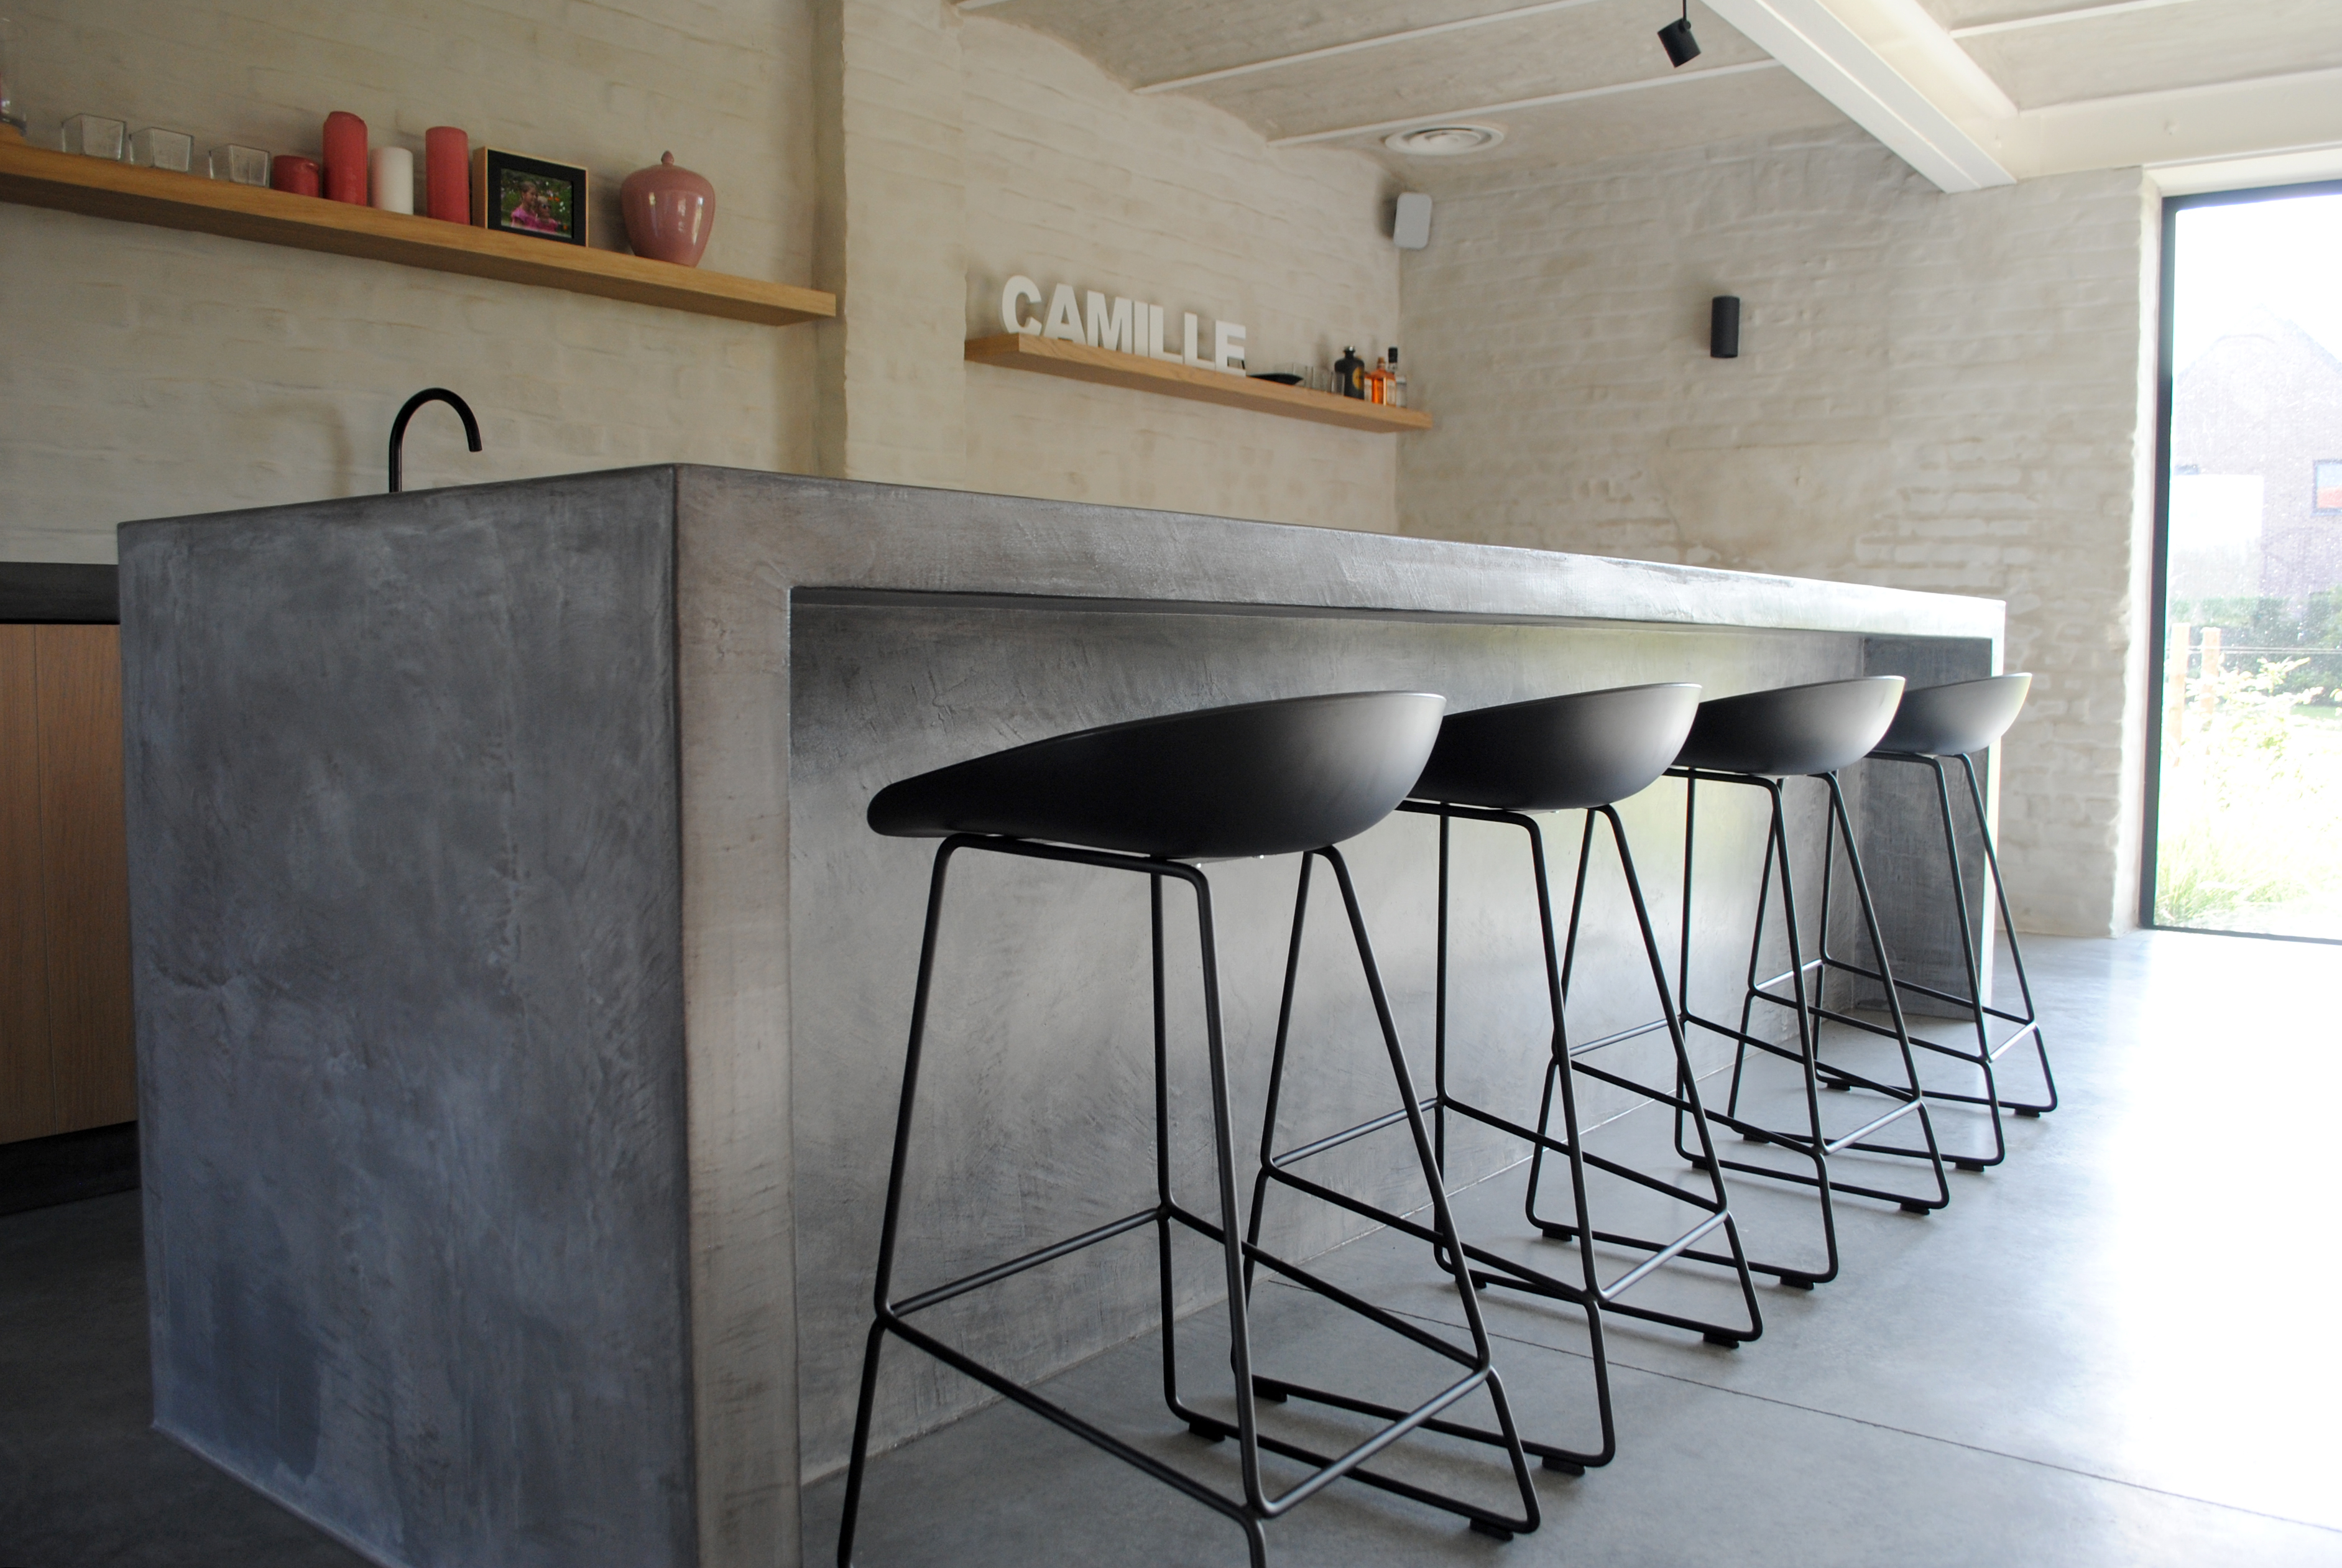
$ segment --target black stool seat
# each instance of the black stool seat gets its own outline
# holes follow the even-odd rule
[[[1993,744],[2011,725],[2029,694],[2030,674],[2016,673],[1984,679],[1907,690],[1893,722],[1875,747],[1877,751],[1941,756],[1973,754]]]
[[[1702,702],[1676,765],[1709,771],[1779,777],[1835,772],[1866,756],[1878,743],[1894,718],[1905,683],[1900,676],[1870,676],[1762,691]]]
[[[1653,784],[1674,760],[1692,723],[1701,688],[1695,684],[1669,683],[1570,694],[1450,714],[1442,723],[1429,762],[1410,793],[1413,798],[1524,812],[1587,809],[1624,800]]]
[[[868,807],[867,824],[880,834],[937,838],[957,833],[1005,835],[1166,858],[1217,859],[1303,852],[1353,838],[1386,816],[1414,784],[1438,734],[1445,697],[1418,692],[1373,692],[1310,696],[1208,709],[1098,727],[1047,739],[905,779],[880,790]]]

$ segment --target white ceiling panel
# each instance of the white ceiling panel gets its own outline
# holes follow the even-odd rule
[[[2321,94],[2301,73],[2342,66],[2342,0],[1729,0],[1748,36],[1698,3],[1689,10],[1704,55],[1683,72],[1672,72],[1654,35],[1676,10],[1670,0],[964,0],[964,15],[1033,27],[1074,46],[1130,87],[1194,95],[1240,118],[1272,141],[1327,136],[1326,145],[1356,146],[1427,184],[1438,161],[1387,154],[1379,144],[1386,127],[1468,116],[1496,121],[1508,133],[1501,146],[1455,160],[1456,166],[1563,165],[1856,119],[1949,191],[2059,168],[2168,161],[2181,141],[2188,157],[2253,156],[2279,133],[2294,146],[2342,143],[2342,95]],[[2262,88],[2217,88],[2289,75],[2267,90],[2285,97],[2284,114],[2257,112]],[[1587,96],[1535,107],[1489,107],[1575,94]],[[1704,83],[1676,79],[1718,69],[1742,73]],[[1782,52],[1778,69],[1752,37]],[[2159,93],[2187,100],[2165,115]]]
[[[1133,87],[1256,60],[1385,35],[1447,20],[1510,10],[1527,0],[1002,0],[968,13],[1028,25],[1061,39]]]
[[[2050,25],[1967,36],[1960,43],[2023,109],[2342,65],[2342,0],[2192,0],[2184,4],[2116,13]]]
[[[1475,181],[1490,171],[1570,166],[1614,157],[1708,145],[1758,135],[1845,125],[1846,117],[1787,70],[1777,69],[1735,75],[1679,89],[1641,93],[1515,112],[1488,118],[1506,130],[1506,140],[1494,148],[1456,157],[1412,157],[1390,152],[1374,139],[1347,144],[1376,155],[1406,188],[1437,194],[1458,181]]]
[[[1641,27],[1640,6],[1606,0],[1602,4],[1366,53],[1341,55],[1201,85],[1189,92],[1244,119],[1274,140],[1351,125],[1451,115],[1471,107],[1672,75],[1654,29]],[[1686,71],[1765,60],[1763,53],[1701,8],[1695,8],[1695,27],[1705,52]]]

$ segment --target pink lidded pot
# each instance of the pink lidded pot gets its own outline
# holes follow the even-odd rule
[[[711,235],[716,206],[714,185],[702,175],[676,165],[671,151],[657,165],[636,171],[626,178],[620,190],[623,216],[630,245],[637,255],[687,266],[696,266]]]

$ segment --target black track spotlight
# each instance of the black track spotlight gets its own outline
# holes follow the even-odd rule
[[[1692,32],[1688,20],[1688,0],[1685,0],[1683,13],[1679,19],[1662,27],[1657,35],[1674,67],[1680,67],[1699,55],[1701,49]]]

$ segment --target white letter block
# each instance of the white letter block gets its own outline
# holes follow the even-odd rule
[[[1199,356],[1199,318],[1193,313],[1185,313],[1184,317],[1184,330],[1183,349],[1179,363],[1190,367],[1209,368],[1208,363]]]
[[[1243,366],[1231,362],[1245,357],[1246,327],[1242,325],[1225,321],[1216,321],[1215,329],[1214,366],[1221,371],[1242,375],[1246,373]]]
[[[1089,345],[1130,353],[1136,350],[1131,300],[1116,296],[1109,313],[1105,295],[1090,290],[1086,296],[1086,339]]]
[[[1048,338],[1084,342],[1085,337],[1075,291],[1069,284],[1060,283],[1054,290],[1044,335]]]
[[[1144,307],[1149,318],[1149,325],[1146,345],[1139,351],[1155,359],[1176,362],[1177,356],[1166,349],[1164,342],[1165,311],[1162,306],[1150,305]]]
[[[1043,299],[1042,292],[1034,281],[1023,275],[1016,275],[1009,279],[1004,288],[1001,304],[1002,321],[1005,328],[1013,333],[1034,334],[1041,330],[1040,322],[1023,319],[1021,312],[1022,302],[1028,300],[1036,305]]]

